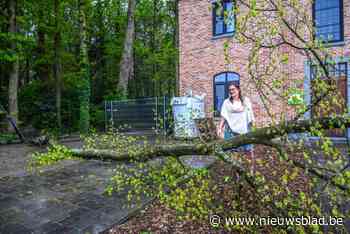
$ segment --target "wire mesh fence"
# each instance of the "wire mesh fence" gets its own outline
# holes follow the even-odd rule
[[[171,115],[170,98],[165,96],[161,97],[157,97],[134,99],[113,101],[105,101],[105,126],[106,130],[112,127],[115,128],[122,129],[130,131],[134,130],[138,131],[151,130],[157,132],[161,132],[165,134],[169,132],[169,127],[171,120]]]

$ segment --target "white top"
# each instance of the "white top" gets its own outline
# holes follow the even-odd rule
[[[233,132],[241,134],[247,133],[249,129],[248,128],[249,123],[255,121],[254,114],[252,109],[252,105],[249,99],[250,98],[244,97],[243,103],[244,109],[242,112],[239,112],[242,106],[240,102],[236,101],[231,102],[229,98],[225,99],[222,106],[221,111],[221,115],[226,121]]]

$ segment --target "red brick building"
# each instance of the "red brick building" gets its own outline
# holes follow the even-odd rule
[[[215,110],[219,111],[223,99],[227,97],[226,85],[229,80],[240,82],[242,92],[252,100],[253,107],[258,127],[269,124],[271,120],[253,83],[249,81],[247,69],[249,49],[238,42],[235,37],[235,17],[229,14],[224,20],[221,13],[214,9],[218,0],[179,0],[179,26],[180,48],[180,94],[184,95],[188,89],[192,89],[194,94],[206,93],[206,112],[208,116],[214,116]],[[348,108],[350,101],[350,96],[348,90],[350,86],[348,64],[350,60],[350,0],[316,0],[310,11],[316,24],[316,36],[323,37],[331,36],[332,40],[326,45],[334,51],[333,59],[336,63],[336,70],[334,74],[338,76],[340,90]],[[300,86],[304,91],[305,102],[309,105],[311,98],[310,86],[313,68],[307,58],[288,48],[289,60],[285,68],[291,81],[299,80]],[[272,111],[277,117],[282,113],[288,113],[289,118],[294,115],[292,108],[277,99],[273,105]],[[235,2],[231,0],[223,0],[223,11],[228,12],[234,7]],[[229,62],[225,61],[225,55],[224,50],[225,42],[229,42]],[[339,132],[332,136],[344,139],[348,134]],[[305,118],[310,118],[312,112],[305,113]]]

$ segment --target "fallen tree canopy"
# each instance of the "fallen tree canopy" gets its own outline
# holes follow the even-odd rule
[[[268,142],[273,139],[279,137],[292,133],[297,133],[310,132],[313,128],[322,129],[326,129],[346,127],[350,127],[350,117],[336,117],[334,118],[323,118],[304,120],[294,121],[280,124],[275,126],[271,126],[257,129],[249,133],[240,135],[230,140],[218,140],[209,142],[194,144],[159,145],[147,147],[141,151],[132,153],[120,153],[110,150],[103,150],[99,149],[93,150],[89,150],[73,149],[72,151],[75,156],[88,158],[120,160],[118,161],[137,160],[144,161],[161,156],[179,156],[196,154],[201,155],[210,155],[214,153],[219,146],[222,150],[226,150],[238,147],[247,144],[266,144],[271,146]]]
[[[282,144],[277,143],[271,140],[292,133],[299,133],[310,132],[316,129],[325,129],[350,127],[350,117],[330,117],[328,118],[322,118],[287,122],[272,126],[256,129],[253,131],[236,137],[230,140],[217,140],[208,142],[193,144],[154,145],[156,146],[139,147],[141,149],[131,152],[119,152],[111,150],[95,149],[72,149],[71,151],[74,156],[83,158],[104,160],[127,161],[145,161],[164,156],[171,156],[178,157],[186,155],[211,155],[216,156],[236,167],[240,172],[245,173],[246,171],[240,163],[222,153],[226,150],[238,147],[245,144],[261,144],[270,146],[276,148],[279,152],[281,156],[285,155]],[[295,160],[284,157],[284,159],[290,162],[295,166],[303,169],[323,180],[324,180],[344,191],[349,190],[349,187],[333,180],[333,176],[327,175],[308,165]]]

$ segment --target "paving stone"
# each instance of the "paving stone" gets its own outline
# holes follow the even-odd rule
[[[5,195],[14,193],[15,191],[16,193],[16,187],[11,184],[13,183],[9,182],[7,183],[0,184],[0,189],[1,193]]]
[[[0,212],[1,212],[10,208],[15,205],[19,203],[19,200],[10,196],[5,196],[7,197],[0,198]]]
[[[82,207],[86,207],[90,209],[95,210],[101,208],[107,204],[103,203],[102,203],[95,200],[89,200],[85,201],[81,203],[79,203],[79,206]]]
[[[73,210],[68,213],[68,216],[73,217],[77,216],[81,216],[87,213],[91,213],[92,211],[92,210],[85,207],[78,207],[77,209]]]
[[[58,225],[60,226],[55,226],[54,230],[49,230],[46,232],[35,232],[39,234],[45,234],[43,233],[50,234],[85,234],[87,233],[83,233],[78,229],[77,229],[74,227],[66,227],[59,224]],[[38,230],[40,230],[39,228]]]
[[[96,223],[96,219],[97,215],[94,211],[90,211],[90,212],[85,213],[78,216],[77,215],[73,216],[69,216],[65,219],[59,222],[62,226],[70,228],[83,229],[89,226],[93,223]]]
[[[37,215],[40,219],[47,220],[47,222],[49,222],[53,221],[58,222],[65,219],[65,218],[69,216],[69,211],[70,209],[72,210],[73,208],[67,209],[63,208],[58,208],[54,209],[43,209],[37,210],[35,215]]]
[[[126,202],[126,193],[113,194],[113,196],[107,196],[103,195],[104,190],[116,166],[116,162],[102,162],[97,160],[81,161],[65,160],[68,162],[63,162],[56,165],[40,169],[43,172],[34,171],[29,173],[25,172],[25,162],[26,158],[18,154],[16,148],[11,148],[8,155],[2,155],[2,160],[7,157],[6,163],[13,166],[11,171],[7,169],[0,171],[0,233],[8,234],[9,233],[61,233],[72,233],[76,234],[87,233],[98,233],[110,227],[128,214],[132,209],[127,207],[122,207]],[[22,160],[19,167],[15,167],[14,164],[9,163],[13,158],[15,154],[18,160]],[[27,156],[30,151],[24,150]]]
[[[50,233],[57,232],[58,230],[62,230],[64,227],[58,223],[56,222],[49,222],[47,223],[46,223],[37,228],[34,232],[35,234],[39,234]]]
[[[48,221],[42,219],[39,217],[31,213],[27,213],[26,211],[22,209],[17,207],[13,207],[13,208],[1,213],[0,220],[0,226],[4,226],[6,224],[13,223],[17,223],[22,225],[30,229],[33,229]]]
[[[106,224],[93,224],[83,229],[79,230],[81,233],[88,234],[93,234],[102,232],[111,226],[108,225]]]
[[[9,223],[0,228],[0,233],[9,234],[30,234],[35,232],[31,229],[27,228],[21,224],[15,223]]]

